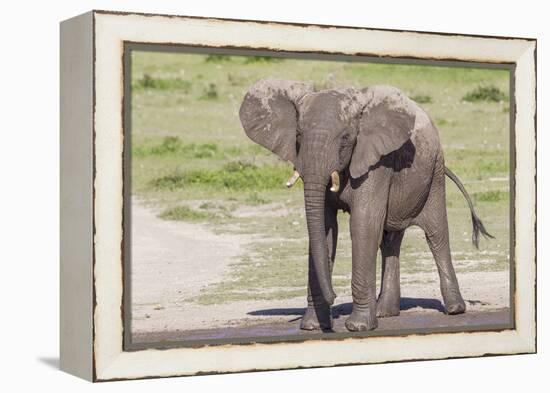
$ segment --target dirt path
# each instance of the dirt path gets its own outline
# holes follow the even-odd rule
[[[150,342],[156,337],[174,337],[185,336],[185,332],[219,328],[217,333],[211,332],[212,338],[226,335],[228,330],[270,324],[294,323],[302,316],[306,296],[290,299],[258,301],[242,301],[213,305],[202,305],[186,300],[198,295],[205,286],[226,279],[232,262],[237,262],[246,251],[246,244],[251,241],[251,236],[221,235],[215,234],[202,224],[161,220],[156,216],[156,212],[139,201],[132,201],[132,328],[134,342]],[[480,313],[506,309],[509,305],[509,273],[505,271],[495,272],[478,272],[457,274],[469,312]],[[439,281],[435,272],[402,275],[402,314],[442,314],[443,306],[440,301]],[[336,303],[336,309],[348,310],[352,298],[347,290],[340,293]]]
[[[177,326],[186,327],[185,321],[195,319],[194,311],[186,307],[183,300],[196,296],[205,285],[222,280],[232,260],[242,253],[246,239],[241,236],[231,235],[217,235],[200,224],[160,220],[157,216],[157,212],[136,200],[132,200],[132,264],[131,269],[132,331],[152,331]]]

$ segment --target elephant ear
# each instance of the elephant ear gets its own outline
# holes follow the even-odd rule
[[[292,162],[296,167],[296,157],[297,153],[296,142],[298,117],[297,106],[301,98],[306,94],[313,91],[313,86],[305,83],[272,79],[262,79],[252,86],[245,96],[239,112],[241,123],[247,135],[250,139],[272,151],[283,159]]]
[[[355,147],[352,156],[350,166],[350,173],[353,178],[358,178],[363,175],[384,156],[398,149],[411,137],[415,123],[415,104],[398,89],[387,86],[376,86],[362,90],[362,97],[363,109],[360,115],[359,130]]]

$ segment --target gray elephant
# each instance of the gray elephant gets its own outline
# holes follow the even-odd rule
[[[473,223],[473,242],[477,247],[479,232],[490,237],[475,212],[471,200],[459,179],[445,165],[437,129],[424,110],[396,88],[388,86],[372,86],[364,89],[348,88],[315,91],[311,84],[284,80],[262,79],[249,89],[240,108],[240,120],[248,137],[294,165],[295,171],[286,186],[291,186],[300,176],[303,180],[306,218],[309,242],[308,306],[300,327],[307,330],[332,328],[331,306],[336,296],[331,283],[338,231],[336,216],[338,210],[349,212],[352,244],[352,275],[351,284],[353,303],[352,313],[344,324],[349,331],[371,330],[377,328],[377,317],[398,315],[400,303],[399,262],[400,245],[406,228],[415,224],[423,229],[438,269],[441,291],[447,313],[458,314],[466,311],[451,259],[445,195],[445,174],[455,182],[468,201]],[[376,298],[376,260],[379,247],[382,255],[382,278],[380,296]]]

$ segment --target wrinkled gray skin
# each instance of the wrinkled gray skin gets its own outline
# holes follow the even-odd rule
[[[405,229],[415,224],[424,230],[439,272],[441,290],[446,310],[450,314],[464,313],[465,308],[451,259],[445,199],[445,174],[452,178],[463,192],[471,207],[475,244],[479,231],[487,234],[472,208],[471,201],[459,180],[445,166],[437,129],[424,111],[398,89],[387,86],[373,86],[360,90],[353,88],[317,91],[309,84],[264,78],[250,88],[240,108],[240,117],[244,130],[251,139],[293,164],[303,180],[306,217],[309,239],[308,307],[300,325],[304,330],[328,329],[332,327],[331,306],[336,298],[331,281],[338,230],[336,216],[338,210],[349,212],[352,244],[352,286],[353,310],[345,325],[350,332],[377,328],[377,317],[398,316],[400,309],[399,252]],[[382,283],[378,300],[376,294],[376,258],[379,247],[382,255]],[[338,171],[341,184],[338,192],[329,191],[332,171]]]

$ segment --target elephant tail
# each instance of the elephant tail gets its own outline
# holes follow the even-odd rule
[[[474,208],[473,203],[469,195],[464,186],[460,180],[449,168],[445,167],[445,173],[457,186],[461,192],[464,196],[468,204],[470,209],[473,228],[472,237],[472,242],[478,250],[479,248],[479,232],[486,238],[493,238],[495,237],[488,233],[479,217],[477,215]]]

